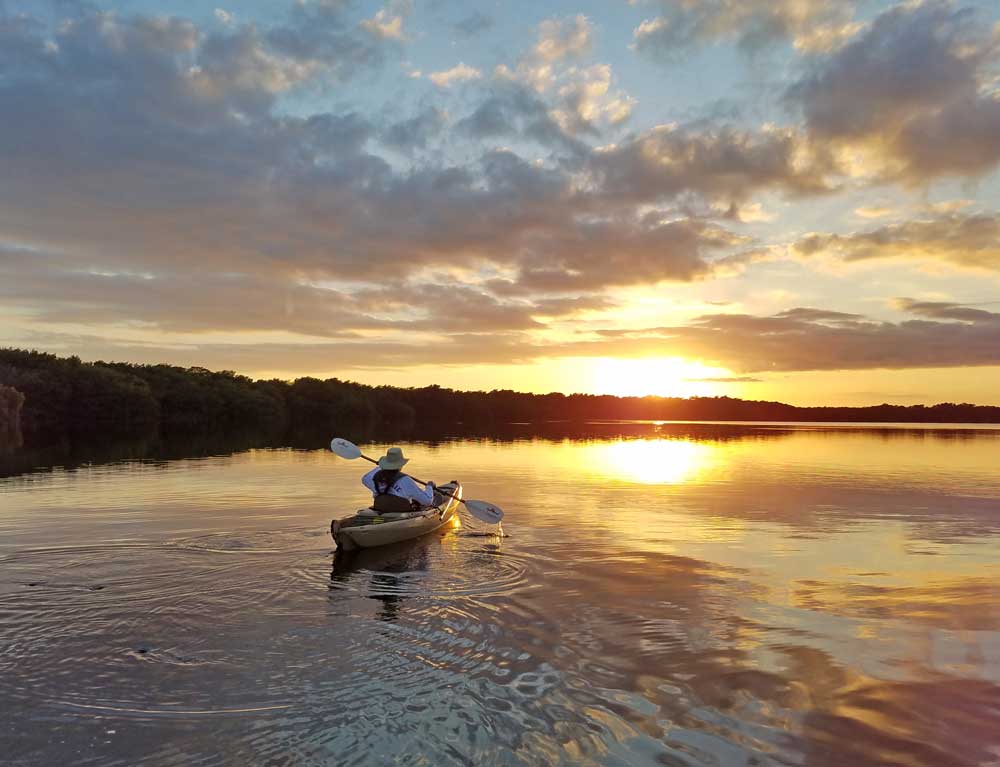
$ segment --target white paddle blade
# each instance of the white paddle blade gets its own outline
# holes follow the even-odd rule
[[[467,500],[465,503],[466,507],[473,516],[481,521],[490,524],[496,524],[500,522],[504,515],[503,511],[498,507],[493,504],[484,501],[476,500]]]
[[[340,457],[346,459],[351,460],[359,458],[362,454],[360,449],[356,445],[345,439],[341,438],[334,438],[330,444],[331,451]]]

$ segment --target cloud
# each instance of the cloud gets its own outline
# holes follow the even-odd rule
[[[245,27],[236,34],[212,37],[204,41],[198,63],[189,71],[188,76],[192,89],[205,98],[232,98],[245,108],[256,111],[269,107],[274,97],[301,85],[317,75],[324,68],[321,60],[282,55],[270,49],[253,28]]]
[[[668,58],[695,43],[712,43],[732,41],[747,51],[757,51],[780,40],[792,40],[798,48],[810,51],[834,48],[858,29],[851,21],[855,4],[852,0],[693,0],[657,0],[662,15],[643,21],[633,32],[634,46],[637,50]]]
[[[232,13],[221,8],[216,8],[214,11],[214,15],[219,22],[226,25],[231,24],[234,20],[234,16]]]
[[[636,101],[622,91],[613,89],[614,78],[611,66],[602,63],[584,66],[573,63],[590,51],[592,42],[592,25],[584,15],[559,19],[549,19],[539,23],[535,45],[518,59],[514,66],[500,65],[495,69],[494,81],[520,84],[547,98],[549,119],[558,125],[561,133],[571,137],[580,134],[601,135],[605,129],[619,126],[629,118]]]
[[[601,149],[588,160],[589,169],[598,180],[602,195],[615,199],[652,200],[674,197],[684,192],[693,191],[712,199],[734,202],[746,200],[752,193],[765,189],[777,189],[794,196],[820,194],[832,191],[830,176],[837,171],[833,159],[802,140],[801,136],[793,130],[772,128],[759,132],[698,124],[690,126],[662,124],[627,141]]]
[[[872,205],[870,206],[861,206],[854,209],[854,213],[859,217],[869,219],[886,217],[896,213],[896,209],[890,206],[882,205]]]
[[[327,370],[366,369],[435,364],[524,363],[543,358],[580,357],[680,356],[722,366],[737,372],[732,381],[750,382],[753,373],[835,370],[936,368],[1000,365],[1000,314],[989,312],[966,314],[958,303],[932,309],[915,302],[910,308],[918,318],[895,323],[868,320],[810,319],[798,308],[779,315],[713,314],[696,318],[687,325],[607,331],[596,339],[544,344],[531,332],[534,313],[509,309],[521,318],[517,330],[499,329],[512,324],[506,315],[496,322],[491,314],[505,311],[489,303],[477,317],[480,300],[472,292],[458,300],[474,302],[443,319],[457,329],[464,322],[474,325],[433,340],[410,329],[405,335],[382,334],[377,344],[368,337],[344,333],[319,342],[296,343],[259,341],[244,343],[134,341],[85,334],[53,332],[38,328],[26,332],[27,343],[44,348],[71,351],[86,358],[122,358],[142,362],[168,362],[187,365],[196,364],[242,370],[277,370],[306,373]],[[943,319],[925,318],[935,312]]]
[[[658,18],[649,19],[642,21],[633,31],[633,37],[636,46],[640,49],[653,44],[657,37],[668,34],[668,30],[670,26],[670,22],[665,17],[656,17]]]
[[[869,231],[845,235],[833,234],[811,234],[792,244],[792,253],[804,258],[822,255],[838,258],[849,262],[888,258],[903,258],[943,262],[961,267],[1000,271],[1000,215],[983,214],[941,213],[928,218],[888,225]]]
[[[13,183],[0,188],[0,226],[8,239],[77,254],[111,271],[134,268],[156,274],[180,269],[267,272],[282,278],[359,279],[375,265],[406,270],[433,264],[462,267],[492,261],[543,281],[547,248],[566,269],[565,283],[586,283],[599,273],[588,239],[610,238],[618,263],[634,261],[616,280],[642,275],[666,279],[691,279],[711,271],[701,259],[724,255],[739,239],[662,206],[691,193],[732,203],[764,189],[799,194],[827,191],[826,167],[792,132],[773,129],[758,133],[698,125],[657,127],[595,152],[571,131],[619,119],[621,108],[609,91],[610,73],[603,65],[569,68],[553,103],[519,80],[492,79],[478,105],[446,137],[466,142],[461,162],[451,165],[440,157],[403,169],[377,154],[380,144],[411,157],[448,126],[441,107],[428,107],[380,127],[353,111],[293,116],[278,113],[277,99],[324,76],[342,77],[371,62],[370,44],[331,3],[297,4],[290,19],[270,29],[243,26],[210,35],[182,19],[84,14],[55,31],[19,22],[4,49],[30,65],[30,73],[7,59],[0,81],[0,157]],[[567,56],[583,47],[587,22],[581,17],[548,28],[546,52]],[[513,151],[482,150],[475,142],[516,138],[531,141],[556,154],[545,161],[525,160]],[[43,47],[50,31],[59,47],[54,54]],[[443,82],[468,70],[461,64]],[[651,205],[662,209],[647,220]],[[116,226],[103,223],[114,213]]]
[[[775,315],[715,314],[698,317],[688,325],[604,332],[606,338],[595,342],[582,341],[559,351],[564,354],[589,355],[642,355],[681,356],[723,366],[738,372],[883,369],[970,366],[991,366],[1000,364],[1000,314],[976,310],[968,314],[960,304],[947,304],[945,309],[931,309],[916,302],[899,306],[921,318],[896,323],[880,322],[852,315],[800,307]],[[936,319],[926,319],[936,311]]]
[[[799,307],[780,312],[774,316],[780,319],[797,320],[808,322],[828,324],[847,323],[863,320],[863,315],[829,310],[804,307]]]
[[[429,73],[428,77],[436,86],[443,88],[448,88],[455,84],[480,79],[482,75],[481,71],[475,68],[469,66],[462,62],[447,70]]]
[[[341,50],[332,61],[311,58],[319,51],[311,48],[300,58],[269,42],[275,29],[259,30],[249,27],[207,35],[189,22],[175,19],[86,14],[70,19],[52,32],[58,50],[47,51],[45,27],[25,25],[14,34],[21,52],[16,64],[0,55],[0,160],[11,183],[0,185],[0,223],[7,238],[76,253],[80,260],[114,268],[145,262],[140,271],[186,268],[276,268],[296,245],[313,254],[328,250],[298,203],[321,185],[334,190],[348,178],[375,177],[388,171],[383,161],[361,151],[372,129],[354,113],[319,114],[306,118],[276,116],[272,110],[277,96],[305,83],[314,70],[342,74],[354,67],[341,61],[351,47]],[[328,212],[338,207],[328,194]],[[41,224],[52,217],[59,225]]]
[[[458,134],[478,141],[516,138],[535,143],[547,151],[562,151],[574,156],[583,156],[592,151],[583,141],[567,132],[554,115],[552,105],[531,87],[516,80],[505,78],[495,78],[489,85],[482,99],[471,113],[458,120],[455,127]]]
[[[1000,323],[1000,314],[951,302],[938,302],[918,301],[907,298],[899,298],[894,301],[895,307],[899,310],[927,318],[953,320],[971,323]]]
[[[765,210],[760,203],[748,203],[738,207],[734,206],[732,211],[736,219],[742,222],[768,222],[775,219],[775,215]]]
[[[811,28],[807,27],[798,30],[794,38],[794,44],[796,49],[808,54],[831,53],[841,48],[865,28],[864,23],[860,22],[833,23],[821,24]]]
[[[345,82],[362,72],[379,67],[383,63],[386,40],[363,29],[359,30],[346,13],[347,5],[339,0],[305,0],[294,4],[289,18],[262,31],[261,36],[269,47],[279,54],[296,60],[313,62],[326,77],[335,82]]]
[[[802,110],[810,137],[819,142],[835,143],[861,155],[855,164],[857,174],[918,185],[946,175],[977,176],[989,171],[1000,162],[1000,94],[990,82],[991,68],[997,61],[998,42],[985,32],[972,11],[933,1],[896,6],[877,17],[864,33],[830,55],[816,58],[811,72],[792,85],[786,93],[786,101]]]
[[[405,39],[403,27],[405,13],[394,13],[390,10],[380,8],[372,18],[363,20],[360,24],[361,28],[376,38],[383,40],[392,40],[401,41]]]
[[[791,87],[789,97],[801,103],[810,131],[825,137],[856,137],[878,132],[885,122],[896,123],[917,112],[936,108],[956,91],[966,92],[975,86],[975,71],[982,57],[964,52],[960,46],[968,13],[955,11],[938,2],[891,9],[876,19],[867,33],[842,50],[822,60],[814,72]]]
[[[526,297],[498,298],[481,288],[452,281],[447,287],[390,276],[379,284],[345,287],[321,286],[293,280],[277,280],[270,274],[210,274],[113,272],[84,268],[68,256],[6,247],[0,249],[0,299],[6,306],[30,309],[35,323],[136,325],[166,333],[247,332],[278,331],[328,339],[358,340],[362,331],[378,331],[391,341],[394,332],[444,334],[522,330],[543,327],[535,317],[558,318],[612,305],[607,297],[582,293],[563,299]]]
[[[337,295],[305,289],[323,282],[404,280],[428,267],[486,273],[496,295],[532,301],[623,285],[707,277],[750,243],[736,232],[668,205],[686,193],[733,200],[767,188],[794,192],[821,187],[818,170],[803,163],[791,134],[660,128],[595,153],[555,121],[550,104],[523,82],[491,81],[486,99],[447,136],[467,141],[519,135],[559,153],[547,162],[524,158],[512,150],[482,149],[473,142],[460,162],[451,165],[436,154],[402,167],[377,154],[385,146],[410,158],[429,147],[448,122],[439,107],[429,107],[380,127],[356,112],[283,115],[275,109],[278,97],[310,84],[314,71],[347,73],[349,45],[337,53],[315,46],[308,35],[310,23],[342,31],[351,27],[327,5],[302,5],[282,29],[246,27],[211,35],[182,20],[85,16],[55,32],[59,52],[44,51],[45,31],[26,27],[15,35],[35,63],[30,77],[9,66],[0,82],[0,160],[15,183],[0,187],[0,228],[6,239],[67,256],[52,272],[52,282],[66,285],[76,277],[96,291],[119,285],[146,299],[124,305],[144,321],[174,328],[167,316],[150,316],[141,303],[157,300],[179,308],[180,286],[191,286],[187,313],[212,330],[223,319],[195,311],[198,303],[231,297],[234,305],[259,305],[262,320],[246,326],[321,335],[334,321],[318,304]],[[315,320],[283,312],[286,296]],[[267,303],[256,291],[268,285],[278,297]],[[582,95],[575,106],[586,113],[591,103]],[[608,78],[599,71],[602,94]],[[419,303],[407,309],[420,317]]]
[[[599,136],[601,125],[618,126],[631,116],[635,100],[621,92],[613,93],[611,89],[612,81],[611,67],[605,64],[597,64],[584,68],[571,68],[560,77],[556,92],[559,105],[550,112],[553,118],[568,134],[591,133]]]
[[[395,122],[387,126],[381,133],[382,142],[406,154],[411,154],[418,149],[425,149],[432,138],[439,134],[447,124],[447,114],[440,108],[431,106],[424,109],[413,117]]]
[[[997,167],[1000,162],[1000,91],[952,101],[946,107],[908,122],[902,128],[895,148],[904,165],[897,173],[903,180],[915,183],[942,176],[981,176]]]
[[[542,21],[538,28],[538,39],[532,51],[532,57],[536,62],[549,64],[570,57],[577,57],[589,51],[592,43],[590,23],[586,16],[579,14],[565,19],[550,19]]]
[[[519,272],[516,282],[510,285],[493,282],[490,287],[500,291],[556,292],[587,289],[594,290],[609,286],[647,284],[668,280],[687,281],[708,275],[713,268],[708,256],[713,252],[740,244],[742,239],[723,228],[707,222],[691,219],[664,221],[652,217],[638,221],[626,218],[578,222],[574,227],[560,227],[530,233],[524,241],[524,255],[518,262]]]
[[[490,29],[495,25],[495,20],[490,16],[482,12],[477,10],[455,23],[453,27],[458,33],[464,37],[473,37]]]
[[[342,340],[305,343],[272,342],[234,343],[202,342],[166,343],[117,339],[81,333],[55,333],[36,330],[25,333],[25,342],[36,348],[80,356],[85,359],[124,360],[142,364],[171,364],[243,371],[277,371],[292,375],[311,375],[361,369],[392,369],[424,365],[469,365],[494,362],[500,358],[526,362],[531,358],[524,334],[478,333],[451,335],[444,339],[422,342],[381,339],[375,345],[368,337],[353,342]]]

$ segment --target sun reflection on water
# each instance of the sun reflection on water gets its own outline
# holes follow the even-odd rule
[[[701,442],[672,439],[639,439],[617,441],[590,446],[587,457],[589,466],[595,473],[609,474],[618,480],[644,484],[684,484],[702,475],[717,462],[717,447]]]

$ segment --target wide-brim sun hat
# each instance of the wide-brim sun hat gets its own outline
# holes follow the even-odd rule
[[[410,460],[405,458],[401,449],[397,447],[393,447],[387,450],[386,454],[378,460],[378,464],[379,468],[389,470],[397,470],[402,468]]]

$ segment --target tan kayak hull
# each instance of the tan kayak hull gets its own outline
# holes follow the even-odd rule
[[[331,525],[331,534],[339,550],[348,551],[364,548],[371,548],[387,545],[420,537],[433,532],[451,523],[456,515],[459,501],[449,497],[441,507],[429,509],[414,515],[382,515],[374,517],[364,514],[365,509],[352,516],[341,520],[334,520]],[[440,490],[453,493],[457,498],[462,498],[462,486],[457,483],[441,486]]]

